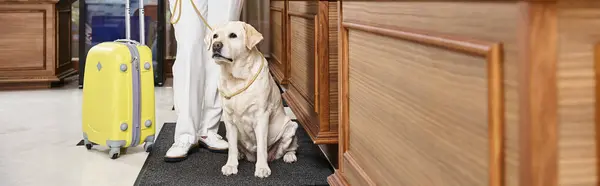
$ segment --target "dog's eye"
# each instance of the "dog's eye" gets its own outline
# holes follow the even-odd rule
[[[219,37],[217,36],[219,35],[215,34],[213,35],[213,39],[215,39]]]
[[[237,38],[237,35],[234,33],[230,33],[229,38]]]

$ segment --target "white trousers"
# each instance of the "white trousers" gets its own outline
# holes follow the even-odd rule
[[[195,144],[198,140],[198,136],[203,136],[210,132],[217,133],[218,128],[222,113],[221,100],[217,88],[220,76],[220,68],[213,60],[208,52],[203,40],[209,30],[194,9],[191,3],[193,1],[200,12],[211,26],[222,22],[239,20],[244,0],[181,0],[181,9],[171,13],[173,21],[181,11],[181,15],[179,21],[173,25],[175,38],[177,42],[177,50],[176,59],[172,68],[173,74],[173,85],[175,110],[177,114],[177,122],[175,132],[175,140],[187,141]],[[169,0],[170,11],[174,10],[176,0]]]

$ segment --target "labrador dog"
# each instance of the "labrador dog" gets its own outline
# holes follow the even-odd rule
[[[220,94],[223,98],[223,118],[226,128],[226,136],[229,143],[228,160],[221,170],[224,175],[238,174],[238,160],[245,159],[251,162],[256,162],[254,176],[261,178],[267,178],[271,173],[268,161],[282,158],[285,163],[292,163],[297,160],[296,151],[298,147],[296,133],[299,124],[291,121],[290,117],[285,114],[279,89],[269,71],[267,61],[255,46],[263,39],[262,34],[249,24],[238,21],[233,21],[216,26],[212,32],[206,36],[205,43],[214,60],[220,66],[221,74],[219,87]]]

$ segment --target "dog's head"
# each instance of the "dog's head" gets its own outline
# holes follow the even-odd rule
[[[231,21],[214,27],[212,32],[209,33],[205,38],[206,45],[216,63],[220,64],[227,63],[233,63],[236,59],[247,55],[263,38],[262,34],[249,24],[239,21]]]

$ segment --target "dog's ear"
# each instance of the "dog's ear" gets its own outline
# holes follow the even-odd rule
[[[213,38],[213,32],[211,31],[207,31],[207,32],[204,39],[205,44],[207,52],[208,51],[210,51]]]
[[[244,23],[245,35],[245,41],[246,47],[250,50],[254,47],[261,41],[263,40],[263,37],[261,33],[260,33],[252,26],[250,24]]]

